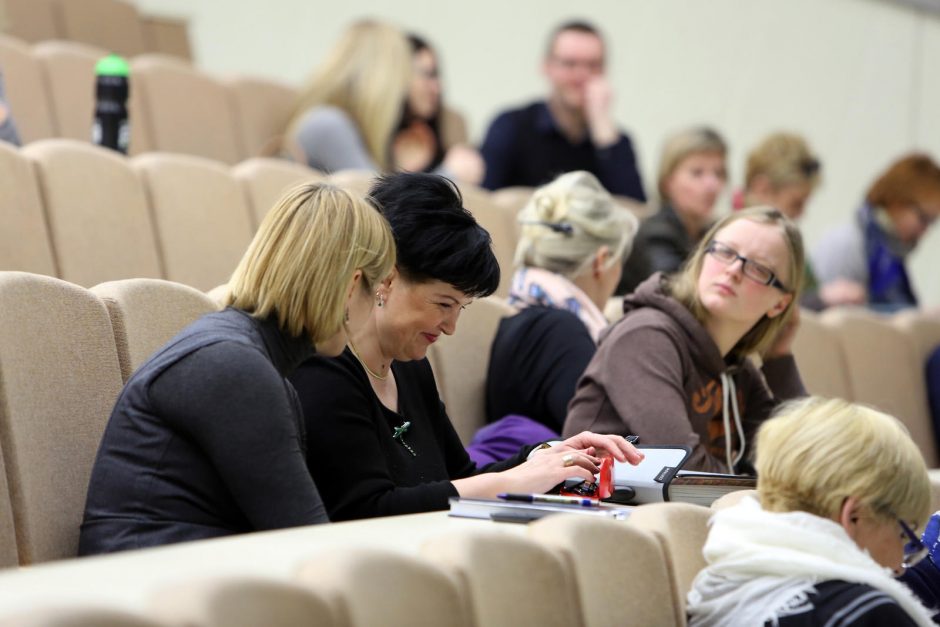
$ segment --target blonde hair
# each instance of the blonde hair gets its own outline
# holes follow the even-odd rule
[[[337,333],[345,320],[346,289],[356,270],[361,270],[363,288],[369,290],[388,275],[395,262],[395,249],[390,227],[377,209],[364,199],[352,196],[349,192],[328,184],[316,183],[297,186],[286,193],[267,214],[229,281],[225,305],[244,310],[261,319],[275,314],[281,329],[296,337],[306,333],[315,344]]]
[[[710,228],[686,262],[681,271],[669,279],[668,288],[670,294],[687,308],[699,322],[705,323],[709,314],[699,299],[698,290],[698,279],[705,261],[706,249],[720,231],[733,222],[744,219],[763,224],[778,226],[788,249],[787,279],[779,278],[785,284],[789,283],[789,292],[793,297],[782,313],[772,318],[764,316],[743,336],[730,352],[733,357],[742,358],[753,352],[761,353],[769,347],[779,331],[791,317],[793,309],[798,306],[803,285],[805,258],[802,236],[797,226],[780,211],[770,206],[759,206],[750,208],[727,215]]]
[[[763,508],[770,511],[803,511],[831,519],[837,518],[845,499],[853,496],[883,518],[898,517],[910,523],[918,523],[926,519],[930,512],[931,491],[926,465],[920,451],[904,427],[896,418],[868,407],[842,400],[811,397],[782,405],[773,417],[764,423],[757,434],[755,467],[758,475],[757,489]]]
[[[726,143],[718,132],[708,127],[694,127],[677,133],[668,138],[664,145],[660,161],[657,181],[659,194],[662,200],[669,200],[666,186],[669,179],[684,159],[693,154],[710,153],[716,153],[724,157],[727,153]]]
[[[537,189],[524,208],[519,212],[518,220],[521,225],[521,236],[516,249],[515,264],[546,269],[572,279],[576,277],[600,247],[606,245],[613,254],[609,263],[621,263],[629,254],[639,223],[629,211],[618,205],[593,174],[581,170],[561,175],[552,182]]]
[[[819,171],[820,165],[818,159],[811,151],[807,143],[801,136],[792,133],[778,132],[770,135],[751,151],[747,159],[745,185],[749,189],[757,176],[762,175],[766,177],[773,189],[778,190],[790,184],[808,183],[814,189],[820,181]]]
[[[359,130],[370,156],[384,170],[391,169],[390,154],[391,139],[401,120],[412,76],[412,56],[410,44],[403,33],[392,25],[372,20],[361,20],[349,27],[326,59],[317,69],[299,97],[294,114],[288,127],[288,136],[292,135],[301,117],[311,108],[323,105],[331,105],[342,109],[353,121]]]

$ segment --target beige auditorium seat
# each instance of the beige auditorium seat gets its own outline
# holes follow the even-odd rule
[[[551,516],[529,524],[529,537],[556,550],[565,560],[576,580],[586,627],[612,627],[626,625],[642,625],[646,627],[677,627],[686,623],[679,611],[680,604],[672,596],[673,589],[663,549],[656,537],[637,526],[618,521],[578,516]]]
[[[204,291],[227,281],[252,238],[253,230],[245,195],[227,167],[220,163],[194,156],[162,153],[148,153],[132,160],[146,187],[158,240],[165,266],[167,279],[188,285]]]
[[[469,444],[477,430],[486,424],[485,405],[485,387],[492,343],[502,318],[515,314],[516,310],[499,298],[489,297],[476,300],[460,314],[456,332],[451,336],[442,336],[429,349],[429,356],[441,396],[445,404],[448,415],[463,443]]]
[[[57,272],[35,173],[31,163],[15,148],[0,141],[0,226],[0,270],[15,270],[55,276]]]
[[[525,206],[531,198],[536,188],[530,187],[516,186],[499,189],[491,192],[491,198],[497,204],[507,209],[517,215]]]
[[[8,618],[0,621],[0,627],[171,627],[167,624],[158,622],[145,617],[110,609],[91,609],[79,607],[62,607],[51,609],[39,609]]]
[[[923,454],[928,467],[937,467],[940,462],[928,404],[923,362],[905,332],[892,325],[890,319],[874,316],[869,313],[850,309],[829,309],[821,315],[825,323],[832,326],[838,334],[846,358],[847,370],[854,394],[854,401],[870,405],[896,417],[904,423]]]
[[[218,306],[208,295],[194,288],[182,284],[156,279],[128,279],[103,283],[91,288],[91,292],[101,299],[107,307],[111,321],[124,381],[157,350],[165,344],[184,328],[203,315],[217,310]]]
[[[33,54],[40,61],[50,93],[50,101],[57,128],[57,137],[69,138],[91,142],[95,103],[95,67],[98,61],[107,54],[106,50],[82,43],[65,41],[49,41],[36,44],[33,49]],[[133,111],[128,116],[133,121]]]
[[[127,159],[114,151],[75,140],[55,139],[37,142],[23,148],[21,152],[33,162],[43,197],[46,217],[60,278],[81,285],[90,286],[104,281],[135,277],[162,278],[163,274],[143,186]]]
[[[326,181],[325,175],[306,166],[281,159],[258,157],[245,160],[231,169],[232,174],[241,184],[247,196],[253,219],[253,226],[257,228],[267,213],[288,189],[302,182]]]
[[[445,569],[459,582],[461,592],[468,600],[476,625],[490,627],[514,627],[520,625],[538,625],[542,627],[576,627],[584,624],[573,574],[557,551],[526,537],[505,533],[468,531],[460,534],[444,535],[429,539],[421,548],[422,555]]]
[[[899,312],[891,317],[891,323],[897,328],[903,331],[906,335],[921,363],[925,363],[935,349],[940,347],[940,314],[927,312],[922,310],[912,308]]]
[[[136,120],[132,123],[131,138],[131,154],[138,154],[148,151],[166,151],[200,156],[231,164],[238,162],[243,155],[233,104],[225,86],[210,76],[196,69],[183,60],[164,55],[142,55],[131,61],[131,73],[134,83],[130,98]]]
[[[3,0],[8,34],[30,43],[54,39],[58,39],[63,37],[56,14],[55,6],[58,0]]]
[[[459,592],[456,583],[438,568],[419,558],[381,549],[354,548],[339,550],[318,555],[299,567],[296,578],[300,584],[329,599],[340,622],[356,627],[471,627],[472,623],[464,601]]]
[[[500,283],[495,295],[502,296],[508,296],[514,269],[513,261],[518,240],[518,229],[516,213],[496,203],[487,190],[468,185],[461,185],[460,189],[463,196],[464,206],[473,214],[476,219],[489,233],[492,239],[492,248],[499,264],[501,273]]]
[[[41,65],[32,52],[29,46],[22,41],[9,37],[0,35],[0,65],[2,69],[8,103],[16,124],[22,143],[26,143],[55,136],[57,132],[48,90],[45,82]]]
[[[270,156],[276,154],[280,147],[282,137],[297,100],[297,90],[289,85],[268,79],[237,76],[225,81],[231,97],[244,158],[256,156]]]
[[[128,57],[141,54],[146,51],[143,27],[139,13],[135,5],[124,0],[58,0],[56,8],[61,27],[62,38],[90,44]]]
[[[189,61],[193,59],[187,20],[167,16],[141,15],[141,19],[143,27],[145,45],[148,52],[165,54],[175,56]]]
[[[320,595],[289,582],[248,578],[224,578],[220,579],[180,582],[156,592],[151,598],[151,614],[168,624],[180,627],[331,627],[338,625],[328,601]]]
[[[12,506],[12,499],[6,473],[2,446],[0,446],[0,569],[19,566],[19,559]]]
[[[708,508],[686,503],[667,502],[639,506],[635,508],[628,519],[628,523],[652,533],[659,541],[663,547],[666,559],[666,565],[670,572],[674,587],[674,596],[681,604],[681,614],[685,614],[685,599],[695,577],[706,564],[702,551],[708,532],[708,521],[714,511]]]
[[[75,556],[90,472],[107,419],[123,384],[108,313],[103,303],[86,289],[54,278],[24,273],[0,273],[0,378],[4,382],[0,398],[0,439],[11,494],[20,563],[27,564]]]
[[[757,490],[738,490],[736,491],[730,492],[716,499],[710,506],[712,510],[722,509],[735,506],[739,503],[746,497],[751,497],[759,501],[759,496]]]
[[[792,347],[793,352],[803,383],[809,393],[826,397],[853,400],[854,396],[842,344],[837,332],[831,325],[826,324],[820,315],[808,310],[800,309],[800,323]]]

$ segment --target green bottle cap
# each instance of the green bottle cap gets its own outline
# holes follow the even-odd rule
[[[121,76],[125,77],[129,76],[130,70],[129,66],[125,59],[118,55],[112,53],[98,61],[95,69],[96,75],[111,76]]]

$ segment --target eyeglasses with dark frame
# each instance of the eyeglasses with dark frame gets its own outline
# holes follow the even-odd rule
[[[902,567],[906,569],[915,565],[927,556],[929,552],[929,548],[923,543],[921,539],[906,522],[899,518],[898,522],[907,541],[904,547],[903,554]]]
[[[771,269],[757,262],[742,256],[731,247],[713,240],[707,245],[705,252],[724,265],[733,265],[737,260],[742,260],[742,271],[745,276],[754,281],[763,285],[771,286],[786,293],[790,293],[789,289],[779,280]]]

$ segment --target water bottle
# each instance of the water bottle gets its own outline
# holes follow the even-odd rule
[[[96,63],[96,102],[92,135],[93,143],[116,150],[122,153],[127,154],[129,142],[129,129],[127,107],[127,101],[129,93],[129,66],[123,58],[115,54],[110,54]]]

